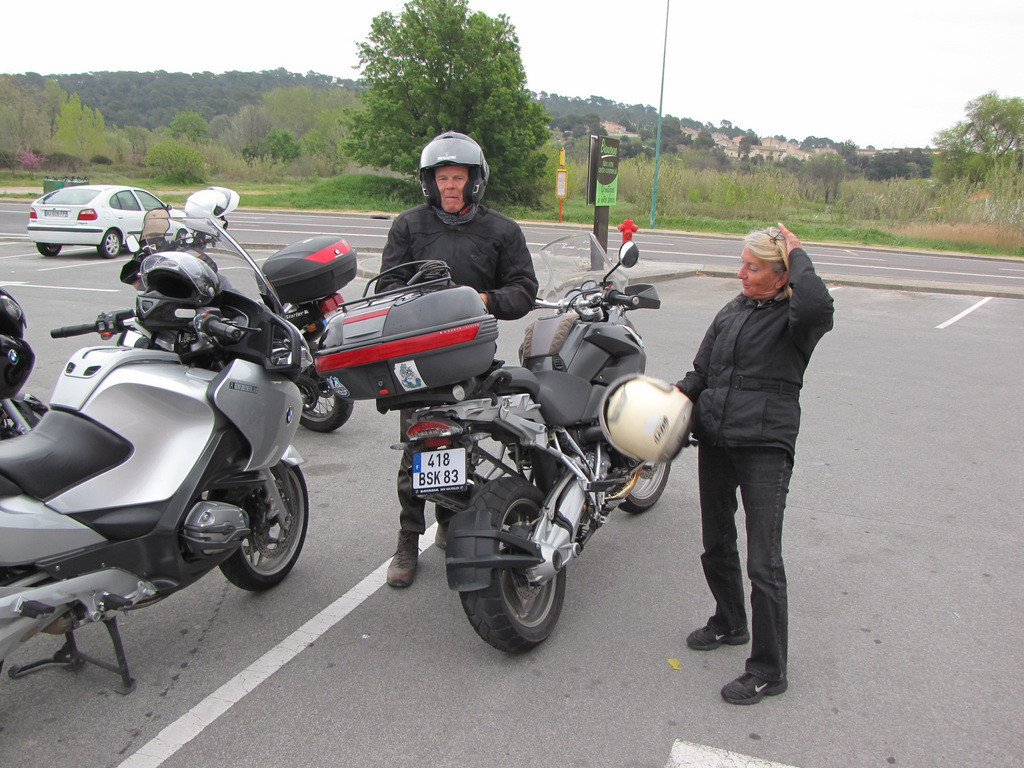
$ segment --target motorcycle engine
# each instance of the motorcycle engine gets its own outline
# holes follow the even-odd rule
[[[190,511],[186,517],[181,534],[188,552],[197,557],[208,557],[227,553],[234,550],[251,532],[247,515],[241,508],[224,502],[200,501]]]

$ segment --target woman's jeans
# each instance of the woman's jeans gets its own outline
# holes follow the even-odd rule
[[[716,611],[707,624],[723,633],[747,627],[742,574],[737,545],[736,513],[738,508],[737,487],[742,499],[746,521],[747,545],[747,573],[751,583],[752,649],[745,670],[767,681],[773,682],[786,678],[787,668],[788,624],[787,584],[782,555],[783,516],[793,465],[793,458],[784,448],[723,448],[701,444],[697,453],[704,552],[701,559],[706,579],[716,603]]]

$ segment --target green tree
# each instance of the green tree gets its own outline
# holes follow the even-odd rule
[[[33,147],[41,147],[45,145],[49,136],[41,105],[38,99],[32,94],[17,85],[10,76],[0,76],[0,149],[11,151]]]
[[[845,174],[845,165],[840,155],[835,152],[828,152],[814,156],[805,162],[801,175],[801,187],[804,194],[808,199],[815,199],[822,198],[826,204],[834,201],[838,194],[839,188]]]
[[[195,143],[208,139],[210,134],[208,122],[200,113],[190,110],[186,110],[177,113],[170,123],[169,127],[172,137],[179,139],[185,138]]]
[[[71,95],[67,102],[62,106],[56,120],[56,129],[54,140],[60,148],[69,153],[84,158],[104,152],[106,147],[104,120],[102,114],[82,104],[77,93]]]
[[[953,178],[966,177],[978,182],[996,165],[1008,160],[1020,167],[1024,160],[1024,99],[1017,97],[1003,99],[993,90],[967,103],[965,110],[967,119],[935,135],[934,139],[940,154],[935,170],[936,175],[947,181]]]
[[[407,173],[417,170],[420,150],[433,136],[450,129],[467,133],[480,143],[492,168],[488,195],[497,201],[530,202],[537,199],[546,158],[541,149],[549,137],[547,112],[526,89],[519,44],[513,27],[505,15],[492,18],[480,12],[469,12],[466,0],[413,0],[406,4],[400,18],[387,11],[374,18],[368,40],[358,45],[365,89],[362,110],[351,113],[351,133],[344,150],[357,162]]]

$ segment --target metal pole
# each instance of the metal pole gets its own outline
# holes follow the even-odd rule
[[[668,24],[670,0],[666,0],[666,14],[663,49],[663,61],[659,102],[655,162],[652,196],[650,223],[651,229],[655,227],[658,179],[660,163],[660,157],[662,126],[663,101],[665,74],[665,65],[667,53]]]

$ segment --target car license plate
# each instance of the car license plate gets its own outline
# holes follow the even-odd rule
[[[457,448],[414,453],[412,467],[413,490],[422,493],[461,490],[467,487],[465,448]]]
[[[44,216],[51,217],[68,218],[69,212],[68,210],[54,209],[44,209]]]

